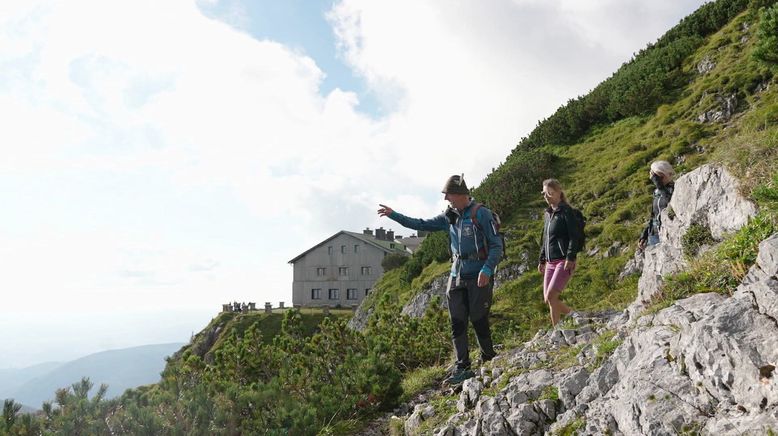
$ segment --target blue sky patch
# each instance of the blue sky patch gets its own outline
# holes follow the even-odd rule
[[[381,117],[389,111],[369,89],[364,80],[351,69],[338,54],[334,32],[326,17],[334,4],[334,0],[222,0],[214,4],[200,3],[200,8],[206,16],[222,21],[243,31],[260,40],[269,39],[283,44],[312,58],[325,75],[320,87],[320,94],[327,95],[335,88],[356,93],[359,100],[357,108],[360,112],[375,118]]]

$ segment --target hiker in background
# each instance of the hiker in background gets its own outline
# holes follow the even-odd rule
[[[492,212],[482,205],[474,202],[462,176],[454,175],[448,179],[442,191],[450,205],[444,213],[429,219],[420,219],[407,217],[382,204],[378,210],[378,214],[389,218],[408,228],[427,231],[449,231],[452,262],[446,295],[451,323],[453,344],[457,360],[455,370],[446,381],[452,384],[458,384],[474,376],[469,356],[467,328],[468,317],[472,324],[481,350],[481,362],[487,362],[495,356],[488,319],[493,295],[493,274],[502,255],[503,247]]]
[[[649,176],[655,187],[653,194],[651,217],[643,231],[639,239],[638,247],[642,251],[646,246],[650,246],[659,243],[659,231],[661,227],[661,213],[667,206],[671,200],[674,188],[673,178],[676,174],[668,161],[656,161],[651,164]]]
[[[539,263],[538,270],[543,276],[543,291],[544,301],[549,305],[552,326],[556,326],[563,314],[567,315],[572,313],[572,309],[559,299],[576,266],[576,257],[581,248],[580,243],[582,237],[577,217],[572,208],[568,203],[559,181],[555,179],[548,179],[543,182],[542,194],[548,206],[545,212]]]

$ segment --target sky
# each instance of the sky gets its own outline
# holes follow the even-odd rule
[[[69,360],[102,350],[158,343],[185,342],[208,323],[227,301],[291,302],[292,258],[338,231],[383,226],[407,237],[411,232],[375,214],[379,201],[411,216],[431,217],[445,208],[440,189],[449,175],[463,173],[469,186],[477,185],[534,126],[571,98],[584,94],[705,1],[701,0],[397,0],[390,2],[346,0],[134,0],[5,0],[0,5],[0,327],[6,339],[0,343],[0,367],[20,367],[47,361]]]

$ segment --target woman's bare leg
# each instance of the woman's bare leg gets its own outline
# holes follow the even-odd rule
[[[548,297],[548,302],[550,310],[550,314],[552,326],[556,326],[560,319],[563,314],[568,314],[573,310],[559,299],[559,293],[551,291]]]

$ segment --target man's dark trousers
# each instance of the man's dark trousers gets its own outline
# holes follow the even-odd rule
[[[481,351],[482,361],[487,361],[495,356],[488,319],[492,302],[493,284],[491,278],[486,286],[482,288],[477,287],[477,279],[466,279],[462,278],[459,285],[452,283],[450,290],[447,294],[447,299],[452,331],[452,336],[457,362],[457,369],[470,369],[470,362],[468,347],[467,322],[469,317],[474,329]]]

